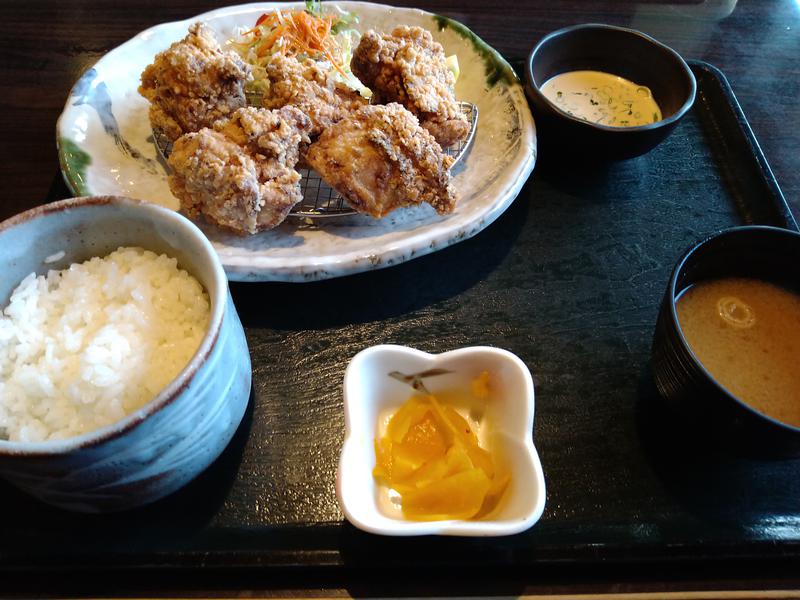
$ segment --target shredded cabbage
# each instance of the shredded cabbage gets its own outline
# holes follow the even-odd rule
[[[323,10],[320,0],[307,0],[305,10],[277,10],[261,15],[253,28],[241,32],[230,44],[253,69],[254,80],[248,86],[248,92],[265,94],[268,90],[269,82],[266,76],[265,67],[276,53],[293,56],[302,61],[309,59],[316,61],[319,67],[330,72],[330,81],[341,83],[368,98],[372,93],[353,74],[350,68],[352,54],[360,39],[360,34],[354,26],[358,21],[358,16],[334,5],[332,10]]]

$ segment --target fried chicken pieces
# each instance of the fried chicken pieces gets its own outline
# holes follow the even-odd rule
[[[401,26],[394,29],[391,34],[383,34],[370,30],[363,34],[351,60],[351,68],[356,77],[373,92],[373,103],[397,102],[416,115],[423,127],[429,131],[444,149],[463,139],[468,135],[470,127],[454,96],[455,77],[447,67],[446,59],[442,45],[434,41],[430,32],[420,27]]]
[[[300,143],[309,141],[310,119],[296,107],[288,106],[276,111],[250,107],[238,109],[229,119],[217,121],[212,128],[203,128],[199,132],[186,134],[176,141],[168,162],[173,171],[169,178],[170,189],[179,200],[185,213],[191,217],[205,216],[209,221],[239,234],[250,234],[273,228],[282,222],[290,210],[302,197],[299,183],[300,175],[294,168],[298,160]]]
[[[312,125],[310,135],[313,139],[329,127],[359,108],[367,104],[367,100],[357,92],[335,82],[330,78],[330,74],[322,69],[313,60],[306,60],[301,63],[297,58],[277,54],[265,65],[266,75],[269,84],[268,89],[262,98],[262,107],[274,109],[289,105],[295,106],[306,114],[310,118]]]
[[[379,218],[399,207],[428,202],[442,215],[451,212],[455,205],[455,194],[450,182],[449,169],[453,159],[443,153],[432,135],[420,126],[416,117],[398,103],[365,106],[325,131],[309,148],[305,159],[328,183],[348,199],[349,204],[358,211]]]
[[[227,117],[246,104],[244,84],[252,78],[250,67],[233,52],[223,52],[209,28],[201,23],[195,23],[190,28],[187,36],[156,56],[154,62],[145,69],[141,77],[141,84],[138,91],[151,102],[149,116],[153,128],[160,129],[173,141],[185,133],[197,131],[204,127],[209,127],[218,119]]]
[[[208,29],[199,23],[192,25],[187,36],[164,51],[143,71],[139,92],[151,102],[149,115],[153,128],[161,129],[174,143],[168,162],[172,170],[168,184],[188,217],[200,217],[243,236],[276,227],[302,197],[296,165],[302,159],[343,196],[354,209],[380,219],[395,208],[427,202],[441,215],[453,211],[456,202],[449,171],[453,160],[441,150],[465,138],[470,127],[453,95],[454,78],[446,64],[443,48],[421,27],[398,27],[389,35],[367,31],[350,61],[353,73],[374,92],[372,106],[357,92],[333,80],[332,71],[311,60],[275,53],[263,66],[262,108],[246,107],[245,86],[252,78],[251,68],[233,52],[223,52]]]

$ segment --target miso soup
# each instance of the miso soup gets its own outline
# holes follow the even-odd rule
[[[681,294],[676,303],[679,324],[691,350],[713,377],[733,395],[756,410],[782,422],[800,427],[800,308],[800,296],[776,285],[754,279],[730,278],[700,283],[691,287]]]

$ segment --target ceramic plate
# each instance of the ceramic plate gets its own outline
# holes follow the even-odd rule
[[[490,347],[468,347],[434,355],[404,346],[378,345],[362,350],[349,363],[343,383],[345,422],[345,437],[337,472],[337,498],[347,519],[358,528],[373,533],[396,536],[427,535],[488,536],[512,535],[526,530],[536,523],[543,513],[546,495],[544,475],[538,454],[533,444],[534,390],[533,379],[524,361],[506,350]],[[376,482],[373,472],[376,463],[375,440],[385,435],[389,419],[414,393],[409,384],[388,376],[394,370],[408,375],[428,372],[441,368],[440,374],[424,378],[424,385],[434,396],[447,389],[461,398],[461,406],[452,405],[472,426],[481,446],[493,456],[498,471],[510,474],[510,483],[496,507],[479,520],[449,520],[417,521],[404,519],[397,492]],[[489,398],[477,398],[472,390],[476,379],[483,374],[488,375]]]
[[[474,145],[454,171],[454,183],[460,200],[454,213],[441,217],[427,205],[399,210],[380,220],[358,215],[309,226],[290,220],[273,230],[248,237],[239,237],[198,222],[215,247],[231,281],[307,281],[324,279],[390,266],[440,249],[476,234],[496,219],[516,197],[533,168],[536,157],[536,132],[522,86],[506,61],[465,26],[450,19],[419,10],[356,2],[341,2],[336,4],[359,15],[359,28],[390,31],[399,24],[425,26],[443,46],[447,55],[456,54],[462,70],[456,85],[456,98],[477,104],[480,114]],[[120,195],[143,199],[176,209],[179,201],[170,193],[164,164],[159,160],[148,120],[148,102],[137,92],[138,76],[158,52],[186,35],[189,24],[199,20],[208,23],[222,43],[232,38],[243,28],[252,25],[261,13],[275,8],[278,4],[262,3],[222,8],[185,21],[159,25],[145,31],[108,53],[75,84],[57,125],[59,156],[64,177],[75,195]],[[303,4],[280,4],[284,8]]]

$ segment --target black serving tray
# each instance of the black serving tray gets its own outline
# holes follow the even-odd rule
[[[209,470],[179,493],[148,507],[117,515],[93,516],[70,514],[38,503],[1,482],[0,569],[6,571],[138,569],[198,572],[214,568],[309,572],[320,567],[350,575],[375,568],[407,573],[409,568],[426,567],[452,573],[497,566],[532,573],[541,565],[678,564],[691,560],[800,560],[800,460],[771,462],[742,458],[709,446],[664,410],[655,391],[649,367],[651,341],[660,299],[673,265],[686,248],[713,231],[738,224],[761,223],[797,229],[794,219],[724,76],[709,64],[691,63],[699,84],[696,105],[665,143],[638,159],[601,166],[542,161],[514,204],[496,223],[475,237],[441,251],[389,269],[310,284],[231,284],[232,293],[247,333],[253,364],[253,393],[246,418],[230,447]],[[341,384],[347,362],[357,351],[377,343],[400,343],[434,353],[482,343],[516,352],[530,367],[536,383],[535,442],[541,456],[547,484],[547,504],[541,521],[526,533],[506,538],[388,538],[362,533],[344,521],[334,496],[335,473],[343,435]]]

